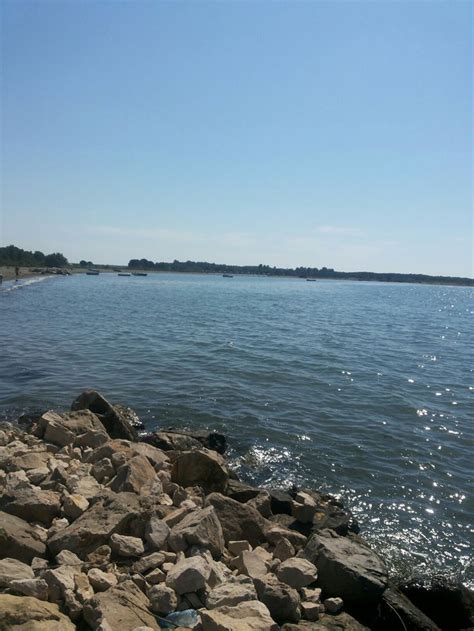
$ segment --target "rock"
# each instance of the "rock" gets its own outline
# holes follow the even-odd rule
[[[256,509],[263,517],[268,518],[272,516],[271,507],[271,502],[269,493],[265,490],[258,492],[258,495],[253,498],[247,502],[247,505],[252,507]]]
[[[104,457],[93,465],[91,472],[95,479],[100,483],[105,483],[111,480],[115,475],[115,469],[110,459]]]
[[[302,588],[301,591],[302,598],[306,601],[315,603],[319,603],[320,601],[321,594],[322,590],[319,588],[309,589],[311,588]]]
[[[161,569],[157,568],[149,572],[146,576],[146,580],[148,584],[154,585],[165,582],[166,578],[166,575]]]
[[[317,576],[317,570],[314,564],[305,559],[295,557],[295,558],[288,559],[280,564],[277,573],[278,578],[285,583],[296,589],[300,589],[310,584],[316,580]]]
[[[278,542],[275,548],[273,553],[274,557],[280,560],[280,561],[284,561],[295,556],[295,550],[292,544],[283,536]]]
[[[108,545],[101,545],[90,553],[86,555],[86,560],[90,563],[95,566],[99,565],[102,566],[106,565],[110,562],[112,550]]]
[[[112,405],[100,394],[93,390],[87,390],[80,394],[73,402],[71,406],[71,410],[89,410],[97,415],[107,432],[111,438],[121,438],[133,441],[137,440],[138,435],[135,429],[128,420],[128,415],[120,408],[116,408]]]
[[[206,497],[206,506],[213,506],[216,511],[217,515],[222,527],[225,542],[243,540],[248,541],[251,546],[256,546],[266,541],[264,530],[266,524],[265,520],[255,508],[238,502],[219,493],[212,493]]]
[[[61,415],[51,411],[44,413],[38,421],[36,433],[46,441],[60,446],[64,446],[73,443],[76,436],[92,431],[99,432],[105,434],[105,428],[97,417],[91,411],[83,410],[85,411],[66,413]]]
[[[294,548],[298,550],[305,546],[307,542],[307,537],[296,531],[270,522],[268,522],[265,529],[265,536],[269,542],[276,546],[283,537],[288,540]]]
[[[64,599],[65,593],[67,591],[74,591],[75,585],[75,574],[80,572],[80,569],[72,566],[61,566],[54,569],[48,569],[42,574],[42,578],[47,582],[49,590],[49,598],[52,602],[59,603]]]
[[[202,487],[206,492],[219,491],[224,491],[226,487],[229,477],[229,473],[224,460],[220,455],[215,452],[206,449],[202,449],[197,451],[188,451],[180,453],[174,462],[171,471],[171,480],[181,486],[185,487],[197,485]]]
[[[284,622],[293,622],[297,623],[301,618],[300,607],[300,598],[298,593],[295,589],[280,581],[274,574],[267,574],[262,577],[254,579],[254,581],[258,596],[258,600],[264,603],[267,607],[273,619],[280,624]]]
[[[263,577],[268,572],[268,565],[256,551],[245,551],[232,561],[234,567],[238,570],[239,574],[244,574],[254,579],[258,577]]]
[[[210,591],[207,597],[206,606],[209,609],[214,609],[218,607],[225,606],[233,607],[241,602],[248,601],[257,600],[257,594],[252,580],[245,576],[232,577],[232,578],[226,582],[219,584]]]
[[[87,575],[81,572],[76,574],[74,578],[75,584],[75,592],[81,604],[94,596],[94,591],[90,582]]]
[[[40,578],[31,578],[29,579],[13,580],[10,584],[10,590],[16,594],[20,594],[24,596],[33,597],[44,601],[48,601],[48,585],[46,581]]]
[[[203,631],[278,631],[278,625],[273,621],[267,608],[262,602],[256,601],[250,601],[242,602],[233,607],[225,606],[220,607],[210,610],[201,610],[201,618]]]
[[[70,525],[52,536],[48,541],[48,546],[53,555],[64,549],[72,550],[81,558],[85,558],[86,555],[102,545],[107,543],[111,535],[116,532],[123,532],[140,510],[138,498],[135,494],[127,493],[116,494],[112,493],[97,501]]]
[[[322,606],[317,603],[309,601],[303,601],[300,605],[301,614],[304,619],[310,621],[314,621],[318,620],[320,612]]]
[[[252,549],[249,543],[245,539],[240,541],[229,541],[227,546],[231,554],[237,556],[241,553],[245,551],[249,551]]]
[[[121,535],[114,533],[110,538],[110,545],[113,552],[122,557],[138,557],[144,554],[144,548],[143,541],[136,537]]]
[[[82,513],[86,511],[89,506],[89,502],[84,496],[76,494],[69,494],[64,497],[63,504],[63,511],[64,515],[69,519],[67,520],[73,521],[79,517]]]
[[[56,555],[56,562],[60,565],[70,565],[78,567],[82,567],[83,563],[76,554],[68,550],[64,550]]]
[[[225,545],[222,528],[214,507],[210,506],[203,509],[199,509],[192,512],[187,515],[177,524],[171,530],[168,540],[168,544],[171,549],[176,552],[186,550],[189,546],[196,545],[209,550],[214,558],[220,558],[224,550]]]
[[[17,488],[10,494],[4,494],[0,499],[0,509],[6,512],[16,516],[28,522],[39,522],[50,527],[52,520],[60,513],[60,495],[53,491],[46,491],[33,486]]]
[[[271,505],[271,509],[273,514],[283,514],[292,515],[293,499],[290,494],[281,490],[277,489],[268,489],[270,496]]]
[[[331,614],[335,614],[339,613],[342,609],[344,604],[342,599],[338,597],[333,597],[331,598],[326,598],[323,603],[326,611]]]
[[[155,569],[163,564],[165,560],[164,554],[157,552],[148,555],[143,557],[133,563],[132,567],[132,571],[136,573],[143,574],[150,570]]]
[[[169,527],[163,520],[156,516],[152,516],[145,526],[145,533],[144,531],[145,540],[150,550],[154,550],[158,551],[164,548],[166,544],[170,531]]]
[[[105,572],[97,568],[93,568],[89,570],[87,575],[90,583],[96,592],[103,592],[117,584],[117,578],[113,573],[109,572]]]
[[[318,583],[327,597],[339,596],[348,604],[352,603],[357,607],[378,601],[387,585],[387,570],[382,560],[371,550],[353,535],[343,537],[328,529],[312,536],[304,550],[304,556],[318,567]]]
[[[226,495],[231,498],[241,503],[245,503],[254,498],[258,496],[261,491],[259,488],[255,487],[234,479],[230,478],[227,485],[226,491]]]
[[[147,443],[161,450],[182,452],[194,449],[199,449],[203,446],[199,441],[191,436],[184,434],[172,432],[153,432],[144,436],[143,440]]]
[[[380,628],[387,629],[387,631],[395,630],[400,627],[400,617],[408,631],[440,631],[440,627],[417,607],[404,595],[397,589],[393,586],[389,585],[383,594],[380,609]],[[454,628],[462,628],[457,623]],[[465,629],[469,625],[462,625]],[[443,628],[450,628],[448,626]]]
[[[148,592],[148,597],[150,601],[152,611],[153,611],[159,614],[166,615],[176,610],[178,603],[178,599],[174,590],[167,586],[159,584],[152,587]]]
[[[101,487],[94,477],[90,475],[70,475],[66,481],[66,485],[69,491],[74,495],[81,495],[89,501],[97,495],[100,491]]]
[[[155,479],[156,475],[155,471],[145,456],[137,455],[132,458],[118,469],[117,474],[110,486],[114,492],[127,491],[139,494],[150,490],[150,488]]]
[[[0,587],[8,587],[13,580],[25,580],[34,578],[34,573],[30,566],[16,559],[7,557],[0,560]]]
[[[96,595],[84,604],[83,612],[84,618],[93,631],[99,631],[102,625],[107,624],[113,631],[133,629],[140,626],[147,626],[156,631],[160,628],[154,616],[147,611],[150,605],[148,598],[131,580],[127,580],[120,584]]]
[[[211,573],[211,569],[206,560],[200,557],[192,557],[180,561],[169,570],[166,579],[166,585],[171,588],[179,594],[184,594],[188,592],[195,592],[205,587]]]
[[[281,627],[281,631],[370,631],[370,629],[362,625],[347,613],[341,613],[337,615],[320,614],[319,618],[316,622],[302,621],[297,625],[295,624],[285,624]]]
[[[101,431],[90,430],[80,435],[74,439],[73,446],[77,448],[78,447],[83,449],[88,448],[94,449],[108,441],[109,437],[105,430]]]
[[[30,597],[0,594],[0,610],[1,614],[0,627],[1,631],[32,631],[37,629],[43,631],[75,631],[76,627],[67,616],[61,613],[57,605],[49,603]]]
[[[312,523],[315,515],[317,506],[315,500],[309,495],[305,493],[298,493],[296,498],[292,505],[292,515],[299,521],[303,523]]]
[[[46,547],[33,527],[21,518],[0,511],[0,558],[14,558],[29,564],[34,557],[45,557]]]

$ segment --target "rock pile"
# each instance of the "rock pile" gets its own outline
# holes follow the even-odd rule
[[[112,406],[98,393],[87,391],[75,400],[69,413],[48,411],[34,419],[26,431],[6,424],[0,431],[0,630],[38,629],[42,630],[143,631],[164,628],[192,627],[206,631],[317,631],[327,629],[359,631],[369,628],[400,629],[399,621],[380,616],[386,601],[408,629],[436,630],[436,626],[392,586],[387,592],[388,578],[384,562],[355,534],[351,516],[331,497],[310,491],[290,493],[253,488],[236,480],[222,454],[226,439],[159,432],[140,443],[127,409]],[[383,600],[389,590],[390,602]]]

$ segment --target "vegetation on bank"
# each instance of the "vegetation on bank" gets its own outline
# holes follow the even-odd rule
[[[175,260],[171,262],[155,262],[145,259],[130,259],[128,267],[135,270],[165,271],[182,272],[243,274],[273,276],[284,276],[306,278],[335,279],[388,282],[441,284],[474,286],[474,279],[458,277],[440,276],[433,276],[421,274],[384,273],[364,272],[340,272],[328,267],[316,268],[303,267],[291,268],[280,268],[264,265],[242,266],[190,261],[182,262]]]
[[[0,265],[7,266],[30,267],[64,267],[69,264],[67,258],[61,253],[57,253],[45,254],[40,251],[27,251],[12,245],[4,247],[0,247]]]

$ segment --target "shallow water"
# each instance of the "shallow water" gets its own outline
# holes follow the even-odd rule
[[[112,400],[133,406],[150,428],[171,426],[220,429],[229,436],[234,464],[244,478],[273,485],[296,483],[324,489],[345,497],[360,521],[363,535],[390,559],[391,570],[403,575],[427,575],[440,571],[460,575],[465,582],[474,582],[473,568],[469,564],[469,545],[472,540],[472,406],[474,394],[472,323],[474,312],[472,288],[331,281],[306,282],[298,279],[159,274],[144,277],[101,276],[58,277],[3,284],[0,294],[0,417],[14,419],[21,411],[53,407],[65,409],[82,389],[95,387]]]

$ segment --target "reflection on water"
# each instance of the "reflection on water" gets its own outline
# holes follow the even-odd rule
[[[391,559],[392,569],[402,574],[448,570],[473,581],[468,559],[473,509],[471,452],[474,381],[472,362],[472,288],[345,282],[307,283],[292,279],[234,277],[230,283],[218,276],[157,274],[142,278],[111,276],[55,278],[26,285],[23,291],[11,291],[7,283],[0,292],[1,339],[0,414],[8,419],[25,410],[68,406],[81,389],[95,386],[112,400],[133,406],[149,427],[185,426],[223,430],[230,438],[232,463],[245,479],[272,485],[297,483],[331,491],[344,497],[360,521],[363,534]]]

